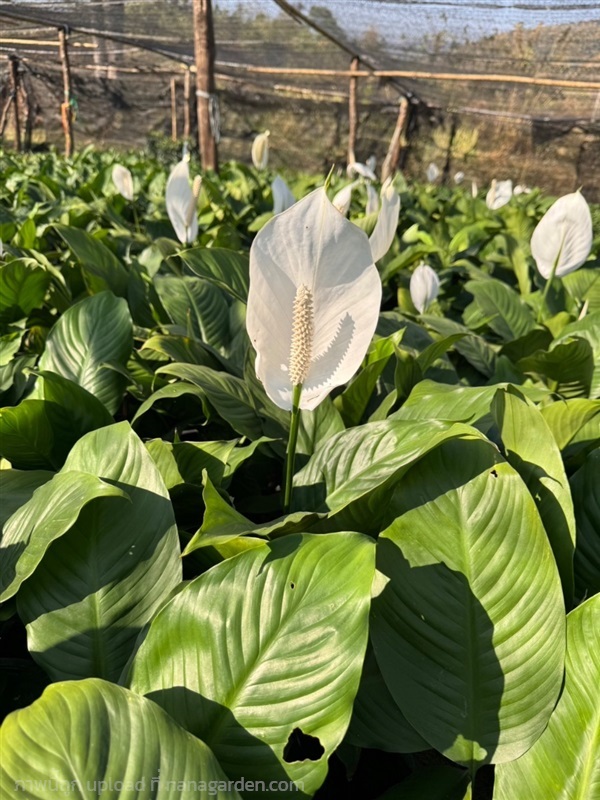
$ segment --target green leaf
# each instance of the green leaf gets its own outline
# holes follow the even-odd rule
[[[430,315],[421,315],[421,321],[429,328],[444,336],[448,336],[464,332],[465,337],[455,342],[454,348],[473,367],[486,377],[491,377],[495,372],[496,350],[484,338],[475,334],[466,327],[457,323],[452,320],[440,317],[434,317]]]
[[[62,465],[69,451],[78,439],[86,433],[112,423],[112,417],[102,403],[82,387],[56,373],[44,371],[40,373],[32,398],[21,402],[18,406],[0,409],[0,453],[9,460],[14,467],[28,469],[41,467],[57,469]]]
[[[52,478],[53,473],[49,471],[35,470],[22,471],[15,469],[0,470],[0,495],[2,499],[0,506],[0,534],[7,520],[23,505],[30,499],[34,491]]]
[[[10,714],[0,729],[0,745],[3,755],[0,771],[0,793],[5,797],[27,797],[48,800],[73,793],[82,798],[103,797],[112,800],[179,800],[192,797],[198,800],[240,800],[240,795],[228,782],[214,755],[205,744],[185,731],[154,703],[123,688],[99,679],[52,684],[33,705]]]
[[[43,302],[52,276],[45,269],[37,268],[32,269],[21,260],[14,260],[2,266],[0,273],[0,324],[10,323],[27,317],[32,310],[40,306]]]
[[[358,692],[354,703],[352,717],[345,741],[360,748],[378,749],[385,752],[412,753],[430,749],[430,745],[422,738],[408,722],[395,702],[386,685],[372,650],[368,648]]]
[[[294,505],[299,509],[337,512],[366,497],[368,504],[363,502],[359,520],[364,518],[365,530],[372,530],[372,525],[377,525],[388,501],[390,488],[410,465],[446,439],[464,436],[479,436],[478,432],[463,425],[449,425],[432,421],[416,423],[389,419],[384,421],[369,423],[342,432],[330,438],[316,451],[307,464],[295,477]]]
[[[126,379],[114,370],[102,367],[105,362],[113,362],[125,366],[132,350],[132,323],[126,301],[108,292],[103,292],[87,298],[70,307],[55,324],[48,336],[45,350],[40,360],[39,368],[57,373],[80,385],[100,400],[112,414],[116,411],[121,401]]]
[[[564,658],[564,606],[558,573],[536,506],[518,474],[502,458],[491,442],[458,440],[444,443],[414,466],[397,486],[391,503],[397,519],[377,540],[377,567],[390,580],[372,603],[372,639],[377,659],[388,688],[410,723],[428,742],[446,756],[473,769],[486,762],[499,763],[519,757],[533,744],[545,728],[561,688]]]
[[[585,430],[589,423],[594,423],[600,434],[600,400],[576,399],[556,402],[541,408],[541,412],[555,439],[561,451],[565,451],[570,445],[578,439],[581,432]]]
[[[567,616],[567,648],[564,689],[547,727],[540,738],[528,752],[517,760],[497,767],[493,800],[513,800],[517,797],[526,797],[531,800],[594,800],[600,796],[600,710],[597,688],[600,684],[600,595],[596,594]]]
[[[300,415],[296,453],[311,456],[318,447],[334,435],[345,429],[344,423],[339,412],[329,397],[326,397],[313,411],[301,410]]]
[[[220,415],[236,432],[253,440],[258,438],[262,435],[263,429],[262,420],[255,409],[252,396],[245,383],[240,379],[226,373],[216,371],[204,366],[179,363],[166,365],[157,370],[157,374],[168,374],[190,382],[202,390],[204,394]]]
[[[133,689],[150,697],[187,729],[208,743],[230,779],[296,780],[310,797],[326,778],[328,758],[341,741],[348,726],[367,641],[367,619],[373,575],[373,542],[358,533],[338,533],[327,535],[292,535],[224,561],[189,584],[157,614],[133,661],[129,681]],[[292,787],[279,791],[278,798],[299,797]],[[256,797],[269,797],[261,791]]]
[[[82,509],[94,499],[113,497],[129,499],[127,493],[91,474],[77,471],[58,473],[33,493],[31,499],[16,511],[4,527],[1,545],[4,552],[0,568],[0,603],[5,601],[17,593],[22,583],[33,574],[53,541],[64,535],[75,523]]]
[[[472,280],[467,282],[464,288],[475,297],[475,302],[481,314],[488,319],[488,326],[507,342],[529,333],[535,326],[535,320],[529,308],[521,299],[517,293],[506,284],[496,279],[488,279],[484,280]]]
[[[592,348],[593,353],[594,369],[591,382],[590,397],[595,398],[600,397],[600,311],[587,315],[582,319],[565,326],[555,341],[555,345],[574,336],[587,340]]]
[[[222,248],[192,248],[178,254],[181,259],[194,274],[213,283],[244,303],[247,301],[249,282],[249,265],[248,256]]]
[[[62,225],[54,225],[56,230],[84,269],[87,274],[89,286],[94,293],[109,290],[118,297],[127,297],[129,278],[128,272],[120,261],[107,246],[83,229]]]
[[[486,431],[491,424],[490,409],[493,398],[500,385],[477,387],[451,386],[424,379],[416,385],[402,407],[390,417],[399,420],[445,420],[455,422],[463,422],[473,425],[477,423]]]
[[[229,307],[222,290],[207,281],[196,277],[155,276],[154,281],[160,299],[172,321],[198,339],[218,349],[223,348],[229,343]]]
[[[600,449],[595,449],[586,459],[580,468],[571,479],[571,485],[577,528],[576,548],[574,562],[576,596],[581,599],[600,592],[600,482],[597,478],[600,474]]]
[[[535,501],[550,542],[561,578],[566,606],[570,608],[573,596],[573,556],[575,545],[575,520],[573,502],[559,449],[540,411],[509,390],[500,390],[496,394],[492,408],[499,429],[507,460],[521,476]]]
[[[137,636],[182,577],[178,539],[168,492],[149,454],[127,423],[120,423],[87,434],[73,448],[60,474],[87,472],[117,486],[129,495],[130,503],[99,503],[86,506],[66,533],[52,544],[30,579],[22,585],[17,598],[18,612],[28,627],[29,651],[54,680],[95,676],[116,680],[132,652]]]
[[[532,355],[518,361],[517,366],[522,372],[543,375],[552,382],[551,387],[564,399],[589,396],[594,372],[594,356],[591,344],[585,338],[574,338],[569,341],[560,343],[555,346],[549,351],[538,351]]]
[[[265,524],[254,523],[235,510],[222,496],[213,485],[208,475],[205,471],[203,498],[205,509],[202,526],[194,535],[185,547],[184,556],[201,547],[219,545],[248,534],[257,537],[279,536],[306,531],[319,519],[319,515],[311,512],[298,512],[284,516]]]

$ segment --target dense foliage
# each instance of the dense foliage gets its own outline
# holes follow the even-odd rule
[[[529,246],[534,227],[553,201],[534,190],[493,211],[468,189],[394,182],[401,197],[400,223],[392,248],[378,264],[384,294],[377,330],[359,372],[312,411],[301,411],[292,512],[282,515],[282,474],[290,416],[270,401],[256,374],[245,322],[250,242],[272,215],[271,174],[234,163],[203,179],[198,205],[199,236],[192,247],[179,245],[165,211],[166,169],[156,161],[132,155],[124,160],[134,175],[134,200],[122,198],[111,179],[115,155],[89,150],[67,162],[52,154],[3,157],[0,187],[0,439],[3,525],[0,582],[2,711],[3,721],[0,789],[4,797],[52,798],[80,786],[84,797],[137,798],[222,797],[493,798],[501,800],[599,797],[600,787],[600,593],[600,213],[592,208],[596,238],[588,262],[548,287],[536,269]],[[436,301],[421,314],[410,299],[410,277],[424,260],[441,282]],[[370,234],[378,213],[365,214],[366,186],[362,182],[351,196],[350,219]],[[319,176],[297,176],[288,183],[298,200],[324,181]],[[348,182],[334,174],[329,195]]]

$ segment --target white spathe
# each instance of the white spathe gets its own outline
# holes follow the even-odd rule
[[[276,176],[271,185],[273,200],[273,213],[277,214],[281,213],[291,207],[297,200],[289,188],[285,180],[279,176]]]
[[[492,210],[496,210],[510,202],[513,192],[512,180],[498,181],[494,178],[491,182],[490,188],[486,196],[486,205]]]
[[[465,173],[462,171],[457,171],[454,176],[454,180],[455,184],[459,185],[460,184],[464,181],[465,177]]]
[[[269,148],[269,141],[270,131],[266,130],[256,136],[253,142],[251,152],[252,161],[256,169],[265,170],[268,164]]]
[[[368,166],[360,162],[350,162],[347,167],[347,173],[350,178],[357,175],[368,181],[376,181],[377,178],[373,170]]]
[[[333,198],[332,203],[337,210],[344,216],[347,216],[349,210],[352,196],[352,192],[359,183],[358,180],[347,185],[337,192]]]
[[[133,201],[134,197],[133,177],[129,169],[124,166],[119,164],[114,164],[112,171],[112,179],[117,190],[123,197],[129,201]]]
[[[379,195],[375,187],[370,182],[366,184],[367,198],[365,213],[367,216],[378,212],[380,206]]]
[[[300,409],[313,409],[336,387],[347,382],[359,367],[374,333],[380,309],[382,288],[366,234],[352,223],[345,219],[328,199],[324,188],[319,188],[268,222],[255,238],[250,251],[250,284],[246,321],[249,337],[256,351],[256,372],[271,400],[282,409],[291,410],[293,390],[289,373],[293,325],[293,308],[298,293],[307,289],[311,295],[313,314],[309,365],[303,385]]]
[[[432,183],[436,181],[439,177],[441,173],[439,169],[436,164],[432,162],[428,166],[426,172],[426,176],[428,181]]]
[[[182,243],[191,243],[196,239],[198,232],[198,223],[196,211],[197,201],[201,183],[200,175],[195,177],[193,188],[190,184],[188,161],[182,160],[174,168],[171,172],[166,187],[166,206],[168,215],[178,238]]]
[[[551,277],[555,263],[554,276],[561,277],[579,268],[586,260],[591,250],[593,237],[591,213],[588,205],[580,191],[560,197],[544,215],[534,230],[531,240],[531,250],[540,274],[547,280]]]
[[[400,197],[396,191],[392,184],[392,179],[388,178],[384,183],[381,190],[381,209],[374,229],[369,239],[374,262],[381,259],[388,251],[394,239],[398,224],[400,208]]]
[[[412,275],[410,281],[410,293],[413,304],[422,315],[436,298],[439,292],[440,283],[439,278],[434,270],[429,266],[422,262],[415,270]]]

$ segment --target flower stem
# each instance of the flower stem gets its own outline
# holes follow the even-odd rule
[[[539,309],[537,322],[541,324],[543,312],[546,307],[546,300],[548,293],[550,287],[554,279],[560,255],[560,251],[555,260],[549,277],[544,288],[541,300],[541,304]]]
[[[293,485],[294,466],[299,425],[300,419],[300,411],[299,407],[302,390],[302,384],[298,384],[293,387],[293,392],[291,418],[290,430],[286,454],[285,475],[284,490],[283,513],[287,515],[290,511]]]

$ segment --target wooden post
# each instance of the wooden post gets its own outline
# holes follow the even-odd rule
[[[73,111],[71,102],[72,92],[71,76],[68,49],[68,38],[66,28],[59,28],[58,33],[60,60],[61,60],[63,81],[64,95],[63,103],[61,105],[61,119],[63,127],[65,139],[65,157],[72,157],[74,145],[73,128]]]
[[[196,89],[199,145],[202,167],[208,170],[218,170],[218,160],[216,136],[216,101],[214,71],[215,48],[213,22],[211,0],[193,0],[193,14],[196,72]]]
[[[25,151],[30,151],[32,146],[33,111],[32,104],[26,81],[22,80],[19,87],[24,117],[24,132],[23,143]]]
[[[357,77],[352,76],[349,80],[349,130],[348,143],[347,160],[348,164],[354,163],[356,159],[355,153],[358,123],[357,96],[357,87],[358,81]],[[356,73],[359,69],[359,58],[354,56],[351,62],[350,70]]]
[[[19,60],[17,56],[11,54],[9,57],[9,95],[13,108],[15,148],[17,152],[21,152],[21,131],[20,126],[19,103]]]
[[[177,82],[175,77],[172,77],[170,81],[171,114],[171,137],[173,142],[176,142],[178,138],[177,109]]]
[[[184,112],[183,135],[184,140],[189,140],[191,135],[191,117],[192,113],[191,96],[191,73],[189,68],[187,68],[184,74],[184,106],[183,108]]]
[[[400,99],[398,115],[395,128],[391,139],[387,154],[382,165],[382,181],[384,181],[389,177],[394,175],[398,168],[399,164],[401,151],[406,145],[404,134],[408,122],[409,100],[404,96]]]

